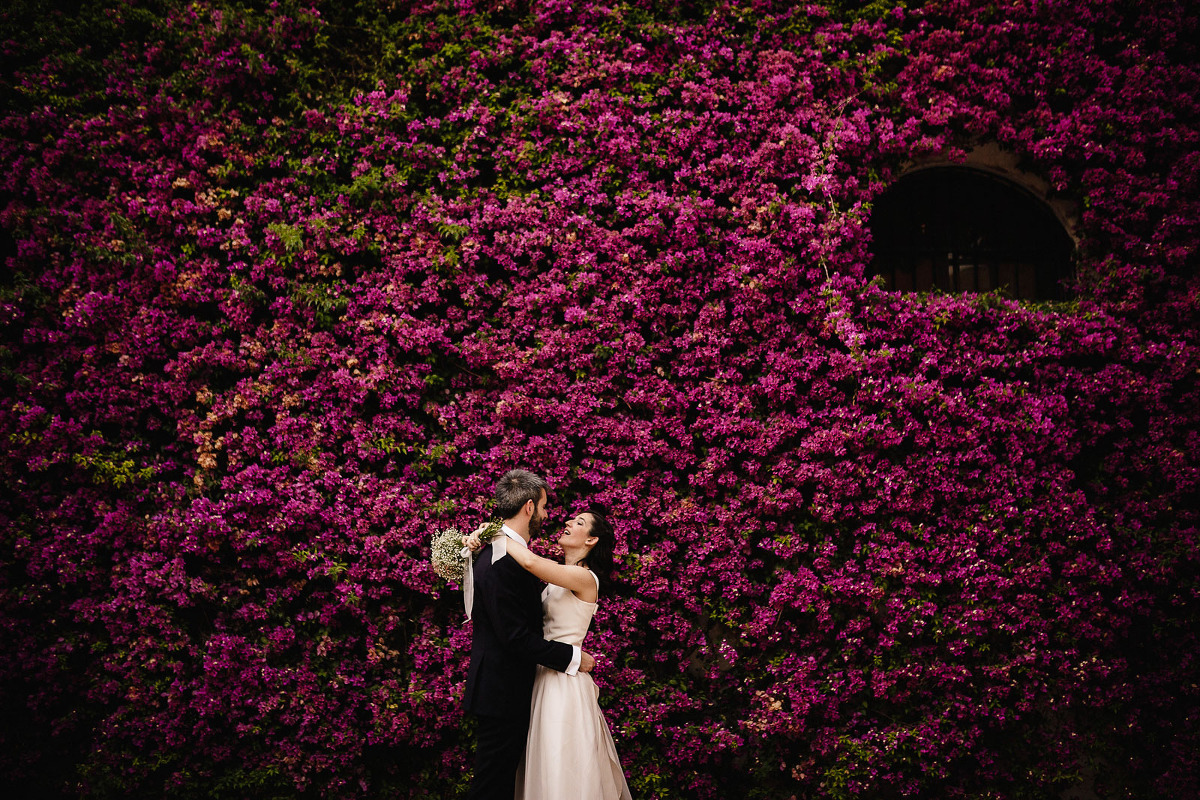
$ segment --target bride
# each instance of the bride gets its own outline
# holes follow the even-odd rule
[[[570,675],[538,666],[534,687],[529,730],[523,765],[517,772],[516,800],[560,800],[567,797],[583,800],[630,800],[631,797],[609,728],[598,704],[599,692],[589,672]],[[543,637],[581,647],[597,605],[601,574],[606,578],[612,565],[613,533],[610,525],[599,512],[586,511],[569,520],[558,540],[565,556],[563,565],[535,554],[527,548],[510,543],[506,551],[520,566],[549,584],[542,593]],[[466,538],[468,546],[475,550],[482,546],[477,531]]]

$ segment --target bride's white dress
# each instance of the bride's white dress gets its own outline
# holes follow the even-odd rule
[[[631,796],[609,727],[598,704],[599,691],[589,673],[580,672],[573,676],[538,666],[531,709],[531,718],[524,763],[517,776],[516,800],[630,800]],[[563,587],[548,585],[542,593],[544,637],[581,647],[597,604],[585,602]]]

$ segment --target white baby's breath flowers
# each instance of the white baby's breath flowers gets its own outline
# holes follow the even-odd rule
[[[435,573],[444,579],[458,583],[462,582],[466,558],[462,539],[463,533],[453,526],[434,533],[432,538],[430,560]]]
[[[432,536],[430,562],[436,574],[441,578],[460,584],[463,580],[466,560],[470,555],[470,550],[463,545],[463,533],[455,527],[448,527],[437,532]],[[486,544],[500,529],[499,522],[493,522],[477,530],[480,540]]]

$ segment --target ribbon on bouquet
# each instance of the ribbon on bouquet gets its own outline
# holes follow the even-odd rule
[[[464,546],[460,554],[465,558],[463,582],[464,604],[466,618],[469,622],[472,617],[472,611],[474,595],[473,565],[474,561],[473,554],[469,547]]]
[[[469,547],[464,547],[461,552],[466,561],[464,568],[463,588],[464,594],[464,606],[466,618],[469,622],[472,618],[474,595],[474,580],[473,575],[474,555]],[[497,535],[491,539],[493,564],[507,553],[507,535]]]

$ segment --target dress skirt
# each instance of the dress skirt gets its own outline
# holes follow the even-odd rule
[[[630,793],[609,727],[598,704],[599,691],[590,674],[581,672],[573,676],[538,666],[535,681],[530,724],[524,761],[517,777],[516,800],[630,800]]]

